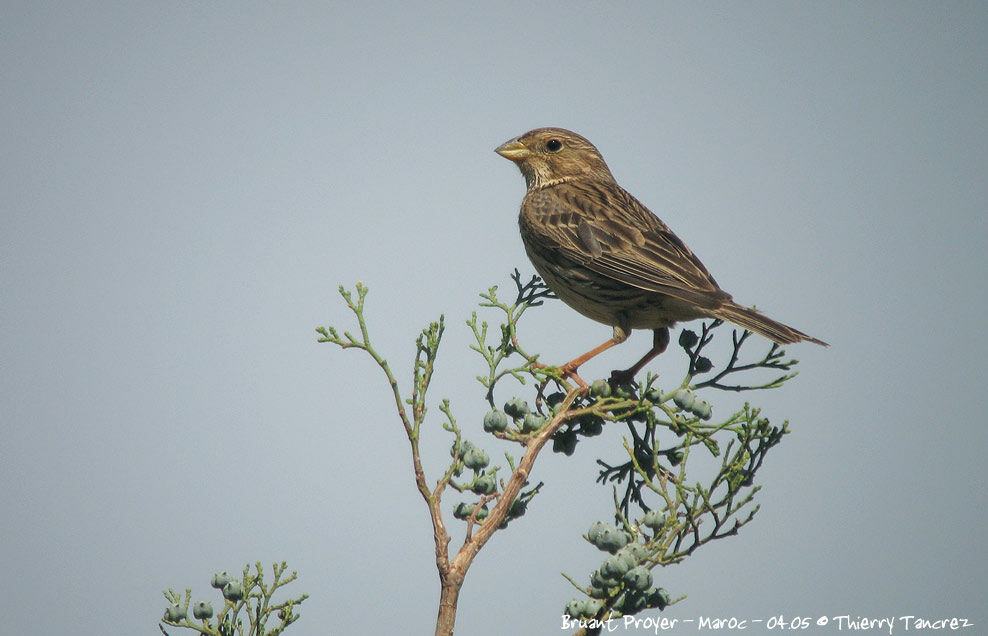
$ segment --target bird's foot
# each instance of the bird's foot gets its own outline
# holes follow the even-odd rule
[[[573,380],[583,389],[588,389],[589,385],[577,374],[578,366],[570,366],[570,364],[566,364],[558,368],[560,369],[563,379],[569,378]]]
[[[572,363],[568,363],[558,367],[554,367],[550,365],[545,365],[534,361],[530,366],[534,369],[546,369],[558,371],[561,380],[572,379],[577,383],[581,389],[588,389],[589,385],[577,374],[578,365],[572,365]]]
[[[589,385],[579,376],[577,372],[578,366],[573,366],[569,363],[556,367],[536,362],[531,362],[529,366],[534,370],[539,370],[543,369],[558,372],[561,380],[571,379],[575,381],[581,389],[589,389]],[[546,379],[541,388],[543,389],[548,381]]]
[[[631,367],[625,370],[616,370],[611,372],[610,381],[613,384],[630,384],[635,385],[634,378],[644,367],[645,365],[657,356],[665,351],[670,341],[670,334],[668,328],[660,328],[653,331],[653,346],[640,360]]]
[[[613,370],[610,375],[609,382],[612,385],[622,385],[620,384],[636,385],[634,378],[634,373],[632,369],[627,369],[625,370]]]

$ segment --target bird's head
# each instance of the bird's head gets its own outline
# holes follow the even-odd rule
[[[505,143],[495,149],[498,154],[516,163],[524,176],[529,190],[534,190],[560,182],[582,179],[613,181],[613,177],[599,152],[588,140],[573,132],[559,128],[540,128],[528,132]]]

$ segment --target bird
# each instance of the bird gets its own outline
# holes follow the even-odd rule
[[[612,338],[559,367],[562,374],[585,386],[577,371],[587,360],[628,339],[633,329],[653,330],[653,346],[641,359],[625,371],[613,371],[611,381],[631,381],[645,365],[666,349],[670,341],[669,328],[677,323],[702,318],[720,319],[761,335],[780,345],[807,341],[828,347],[827,343],[735,302],[730,294],[722,290],[703,263],[665,223],[617,183],[598,149],[583,136],[563,128],[535,128],[496,147],[495,152],[518,165],[528,187],[519,214],[519,229],[527,255],[546,285],[566,304],[588,318],[612,327]]]

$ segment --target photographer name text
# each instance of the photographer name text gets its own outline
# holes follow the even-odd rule
[[[785,618],[782,614],[765,619],[702,617],[692,619],[656,617],[627,616],[603,620],[593,619],[576,619],[563,614],[561,629],[573,629],[577,628],[600,629],[602,633],[620,630],[649,631],[657,634],[677,629],[691,629],[702,632],[731,631],[742,631],[754,628],[791,632],[818,627],[826,627],[833,632],[870,632],[887,634],[952,631],[958,631],[973,628],[974,624],[967,618],[953,617],[923,617],[911,615],[880,617],[868,617],[845,615]]]

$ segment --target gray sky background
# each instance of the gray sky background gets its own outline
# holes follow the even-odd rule
[[[406,387],[415,334],[443,312],[449,325],[432,398],[450,397],[462,427],[496,455],[515,448],[486,441],[480,429],[483,390],[471,378],[481,370],[463,323],[488,285],[507,285],[514,266],[530,273],[515,224],[524,184],[516,168],[491,151],[504,140],[540,125],[571,127],[596,143],[620,182],[673,227],[736,298],[833,344],[794,346],[802,374],[781,391],[748,396],[775,420],[791,419],[793,434],[770,456],[762,473],[761,513],[740,535],[705,547],[685,563],[656,573],[659,584],[688,598],[665,616],[963,616],[985,628],[986,542],[985,254],[988,249],[988,9],[984,3],[520,3],[458,4],[78,3],[6,2],[0,10],[0,162],[0,568],[6,581],[0,603],[4,631],[13,634],[154,634],[165,605],[161,589],[193,586],[196,598],[214,598],[207,581],[214,571],[286,559],[301,577],[288,591],[310,593],[294,634],[432,633],[438,591],[428,517],[411,481],[409,454],[383,378],[364,355],[315,343],[317,325],[353,326],[335,288],[361,280],[369,284],[368,316],[375,341]],[[574,595],[560,570],[581,579],[603,559],[579,534],[610,511],[610,492],[594,485],[595,456],[620,457],[616,431],[580,445],[574,459],[546,453],[532,478],[548,484],[525,518],[494,538],[469,572],[456,627],[463,634],[557,633],[563,604]],[[523,335],[547,360],[561,362],[604,340],[611,331],[554,302],[531,315]],[[648,346],[650,335],[641,333],[583,369],[592,378],[626,365]],[[425,453],[430,483],[442,469],[448,442],[435,409]],[[650,367],[678,384],[684,356],[676,350]],[[715,413],[726,414],[744,397],[716,396]]]

